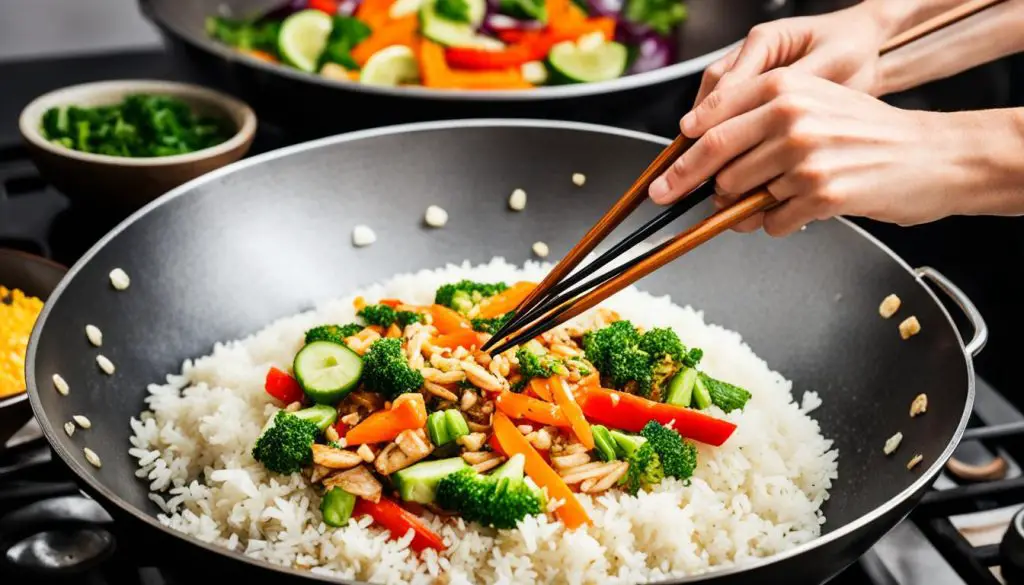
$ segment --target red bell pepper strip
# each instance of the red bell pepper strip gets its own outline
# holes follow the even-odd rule
[[[338,420],[334,423],[333,427],[340,437],[345,437],[349,428],[348,425],[340,420]]]
[[[303,400],[304,396],[304,392],[298,382],[291,376],[287,373],[275,367],[271,367],[267,374],[265,384],[265,389],[267,393],[276,399],[286,404],[290,404],[294,402]]]
[[[634,395],[598,387],[581,388],[582,410],[589,420],[614,428],[637,433],[651,420],[655,420],[662,424],[673,423],[673,427],[681,436],[715,446],[719,446],[727,440],[736,429],[736,425],[730,422],[714,418],[695,410],[651,401]]]
[[[420,518],[386,497],[381,497],[380,502],[374,503],[361,497],[357,499],[353,512],[354,516],[369,515],[375,523],[390,531],[392,540],[404,537],[411,528],[415,534],[409,546],[415,551],[420,552],[428,547],[442,552],[446,548],[441,537],[426,526]]]
[[[338,0],[309,0],[307,8],[319,10],[328,14],[333,15],[337,13],[339,4]]]
[[[541,44],[528,41],[506,47],[504,50],[497,51],[468,48],[448,48],[445,54],[447,63],[452,67],[471,70],[484,70],[505,69],[519,66],[525,63],[543,59],[548,51]]]

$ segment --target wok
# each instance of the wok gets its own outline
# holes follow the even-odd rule
[[[677,49],[678,63],[666,68],[601,83],[539,88],[531,91],[441,91],[423,88],[380,88],[344,81],[335,81],[247,57],[209,38],[204,29],[205,16],[216,14],[222,4],[237,16],[258,13],[281,3],[274,0],[138,0],[142,12],[160,31],[172,51],[205,83],[237,95],[255,108],[262,121],[314,138],[343,131],[424,120],[488,117],[525,117],[579,120],[620,125],[657,109],[670,110],[659,119],[678,119],[686,89],[696,90],[687,79],[724,54],[728,47],[744,38],[751,27],[765,21],[808,11],[806,0],[686,0],[689,17],[680,28]],[[814,0],[813,11],[829,11],[853,3],[849,0]]]
[[[483,262],[498,254],[517,264],[529,259],[531,242],[545,240],[556,256],[565,252],[661,150],[665,141],[649,135],[573,123],[483,120],[427,123],[355,133],[297,145],[237,163],[182,186],[139,211],[106,236],[75,265],[50,298],[30,343],[28,379],[32,408],[53,448],[89,491],[129,533],[120,543],[162,566],[218,572],[238,582],[292,582],[323,577],[268,565],[162,528],[128,451],[129,418],[144,409],[145,386],[179,370],[183,359],[207,354],[215,341],[244,337],[270,322],[397,273],[464,261]],[[780,241],[760,235],[725,234],[638,283],[643,288],[704,310],[706,319],[742,333],[754,350],[801,389],[817,390],[824,404],[812,414],[839,449],[839,477],[824,508],[828,519],[820,538],[780,555],[704,577],[714,583],[823,582],[855,560],[911,510],[942,469],[966,426],[974,398],[972,356],[984,345],[986,327],[975,309],[957,288],[931,269],[912,270],[895,254],[847,221],[830,219]],[[923,325],[920,335],[901,341],[894,321],[879,318],[878,303],[891,292],[901,296],[906,314],[914,313]],[[104,330],[103,352],[118,368],[111,378],[100,373],[82,332],[88,322]],[[966,346],[929,280],[965,310],[974,329]],[[426,205],[439,204],[451,214],[449,224],[441,230],[421,226]],[[378,232],[377,244],[361,249],[350,245],[351,229],[366,222]],[[519,186],[531,195],[522,215],[507,211],[507,194]],[[75,413],[91,417],[92,428],[69,437],[60,428]],[[116,293],[107,277],[118,266],[132,277],[130,289]],[[930,397],[928,414],[909,420],[911,399],[924,391]],[[884,457],[882,445],[897,430],[906,437],[896,456]],[[62,398],[49,381],[58,372],[71,383],[71,395]],[[99,470],[83,460],[86,445],[103,459]],[[913,453],[924,455],[922,464],[910,472],[905,466]],[[637,213],[620,230],[634,230],[646,216]],[[574,171],[588,175],[584,188],[572,185]]]

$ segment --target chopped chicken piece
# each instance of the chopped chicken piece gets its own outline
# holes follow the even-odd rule
[[[616,467],[601,479],[591,486],[587,493],[599,493],[611,488],[625,475],[629,467],[628,463],[623,461],[613,463]]]
[[[415,431],[404,431],[396,438],[395,442],[388,445],[377,455],[374,465],[380,475],[389,475],[394,472],[405,468],[424,458],[433,451],[433,445],[427,440],[422,428]]]
[[[369,463],[374,461],[376,455],[373,451],[367,444],[363,444],[357,449],[357,453],[365,462]]]
[[[335,472],[336,470],[320,465],[314,464],[310,478],[311,483],[317,483],[322,479]]]
[[[364,465],[330,476],[322,483],[326,488],[339,487],[347,492],[375,503],[379,502],[382,492],[382,485]]]
[[[312,446],[313,460],[315,464],[334,469],[348,469],[357,466],[363,462],[362,458],[354,452],[341,449],[337,449],[326,445],[314,444]]]
[[[919,454],[915,454],[907,464],[907,470],[911,470],[920,463],[923,459],[923,455]]]
[[[455,441],[469,451],[479,451],[488,437],[483,432],[475,432],[460,437]]]
[[[588,463],[591,459],[589,454],[586,451],[578,453],[573,453],[566,455],[555,456],[551,457],[551,463],[558,469],[567,469]]]

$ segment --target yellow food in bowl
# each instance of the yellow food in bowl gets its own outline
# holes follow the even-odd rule
[[[39,299],[28,295],[17,289],[10,290],[0,284],[0,398],[6,397],[22,392],[26,389],[24,374],[25,357],[30,334],[43,306],[43,302]]]

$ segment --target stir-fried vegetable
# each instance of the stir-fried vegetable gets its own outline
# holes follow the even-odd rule
[[[586,512],[566,483],[523,436],[507,416],[501,413],[495,413],[493,421],[494,434],[503,451],[510,456],[521,454],[525,457],[525,473],[541,488],[547,488],[548,498],[563,500],[562,505],[557,508],[555,513],[570,530],[586,524],[590,524],[591,520]]]
[[[297,401],[300,401],[305,397],[301,387],[295,379],[286,372],[275,367],[271,367],[268,371],[265,383],[265,391],[276,399],[286,404],[290,404]]]
[[[525,456],[517,453],[490,475],[481,475],[468,467],[443,478],[437,485],[436,498],[437,504],[446,510],[455,511],[468,521],[473,521],[496,528],[514,528],[518,522],[527,516],[543,513],[543,498],[539,491],[527,484],[524,478]]]
[[[626,474],[621,481],[627,491],[634,495],[641,490],[648,490],[662,481],[665,475],[664,469],[658,455],[648,440],[641,436],[630,435],[616,431],[611,431],[611,435],[615,441],[619,451],[623,454],[629,466]]]
[[[450,409],[443,411],[439,410],[430,414],[427,419],[427,434],[435,446],[443,446],[461,437],[469,434],[469,427],[462,413],[456,409]]]
[[[159,157],[191,153],[223,143],[236,132],[234,125],[226,118],[199,114],[183,101],[170,96],[137,94],[127,96],[118,104],[90,107],[66,106],[52,108],[43,113],[40,131],[45,139],[70,149],[88,153],[124,157]]]
[[[387,338],[377,340],[371,345],[362,359],[363,367],[363,381],[367,388],[388,398],[396,398],[404,393],[417,391],[423,384],[424,380],[422,374],[409,366],[402,352],[400,339]]]
[[[321,501],[321,513],[325,524],[334,527],[341,527],[347,524],[351,516],[356,503],[356,496],[353,495],[338,487],[332,487],[327,490]]]
[[[558,405],[521,394],[505,391],[499,394],[495,400],[495,404],[499,410],[514,419],[523,419],[542,424],[570,428],[569,421]]]
[[[376,524],[390,531],[392,540],[404,537],[411,530],[415,533],[409,547],[416,552],[429,548],[441,551],[446,549],[443,539],[424,524],[422,520],[389,498],[381,497],[377,503],[361,498],[357,500],[353,512],[354,516],[369,515]]]
[[[526,282],[518,282],[511,287],[497,294],[482,301],[479,306],[479,316],[483,318],[494,318],[505,314],[515,309],[536,287],[538,283]]]
[[[435,294],[435,304],[441,305],[465,314],[474,306],[487,298],[502,292],[508,288],[505,283],[484,283],[465,280],[440,286]]]
[[[270,470],[278,473],[287,474],[294,473],[311,463],[313,442],[327,426],[334,422],[336,414],[332,408],[326,407],[329,413],[319,406],[291,413],[280,410],[259,436],[252,450],[252,456]]]
[[[587,357],[599,371],[603,382],[612,388],[632,391],[655,400],[660,400],[666,383],[688,363],[693,363],[703,353],[698,349],[687,350],[673,330],[665,328],[655,328],[641,334],[629,321],[621,320],[601,329],[589,332],[584,336],[583,345]]]
[[[583,412],[569,388],[565,378],[556,376],[548,379],[548,387],[552,396],[568,420],[571,427],[579,442],[589,449],[594,449],[594,441],[589,425]]]
[[[711,402],[726,412],[729,412],[736,409],[742,409],[751,397],[751,393],[745,389],[723,381],[715,379],[702,372],[699,376],[698,380],[708,393]]]
[[[470,321],[457,311],[443,304],[436,303],[430,306],[430,312],[433,324],[440,334],[448,334],[463,331],[472,331],[472,326]]]
[[[663,467],[665,475],[681,479],[686,479],[692,476],[697,463],[697,449],[695,445],[682,439],[680,435],[655,421],[649,421],[640,432],[641,436],[646,439],[658,456]]]
[[[594,438],[595,448],[599,457],[605,461],[615,461],[618,457],[616,443],[608,428],[602,425],[591,425],[591,431]]]
[[[675,44],[675,31],[687,14],[679,0],[628,0],[624,2],[579,4],[571,0],[424,0],[420,2],[381,0],[363,0],[350,16],[351,5],[333,0],[290,1],[287,6],[255,17],[235,19],[213,16],[207,19],[207,33],[213,38],[261,61],[275,62],[334,79],[378,85],[420,84],[437,89],[511,90],[528,89],[538,84],[579,83],[604,80],[669,64],[673,52],[657,49]],[[634,54],[639,67],[627,67]],[[404,47],[401,60],[396,47]]]
[[[305,343],[309,344],[315,341],[328,341],[339,344],[344,344],[346,339],[360,332],[364,327],[356,322],[344,325],[324,325],[312,328],[305,333]]]
[[[372,443],[376,443],[394,440],[403,430],[424,428],[428,419],[425,406],[422,396],[415,393],[401,395],[395,399],[391,409],[378,411],[372,414],[347,432],[345,439],[348,446]]]
[[[654,420],[665,425],[671,424],[673,429],[682,436],[714,446],[722,445],[735,430],[736,425],[730,422],[714,418],[695,410],[651,401],[639,396],[598,387],[589,387],[582,390],[581,406],[588,419],[610,427],[638,433],[649,421]]]

